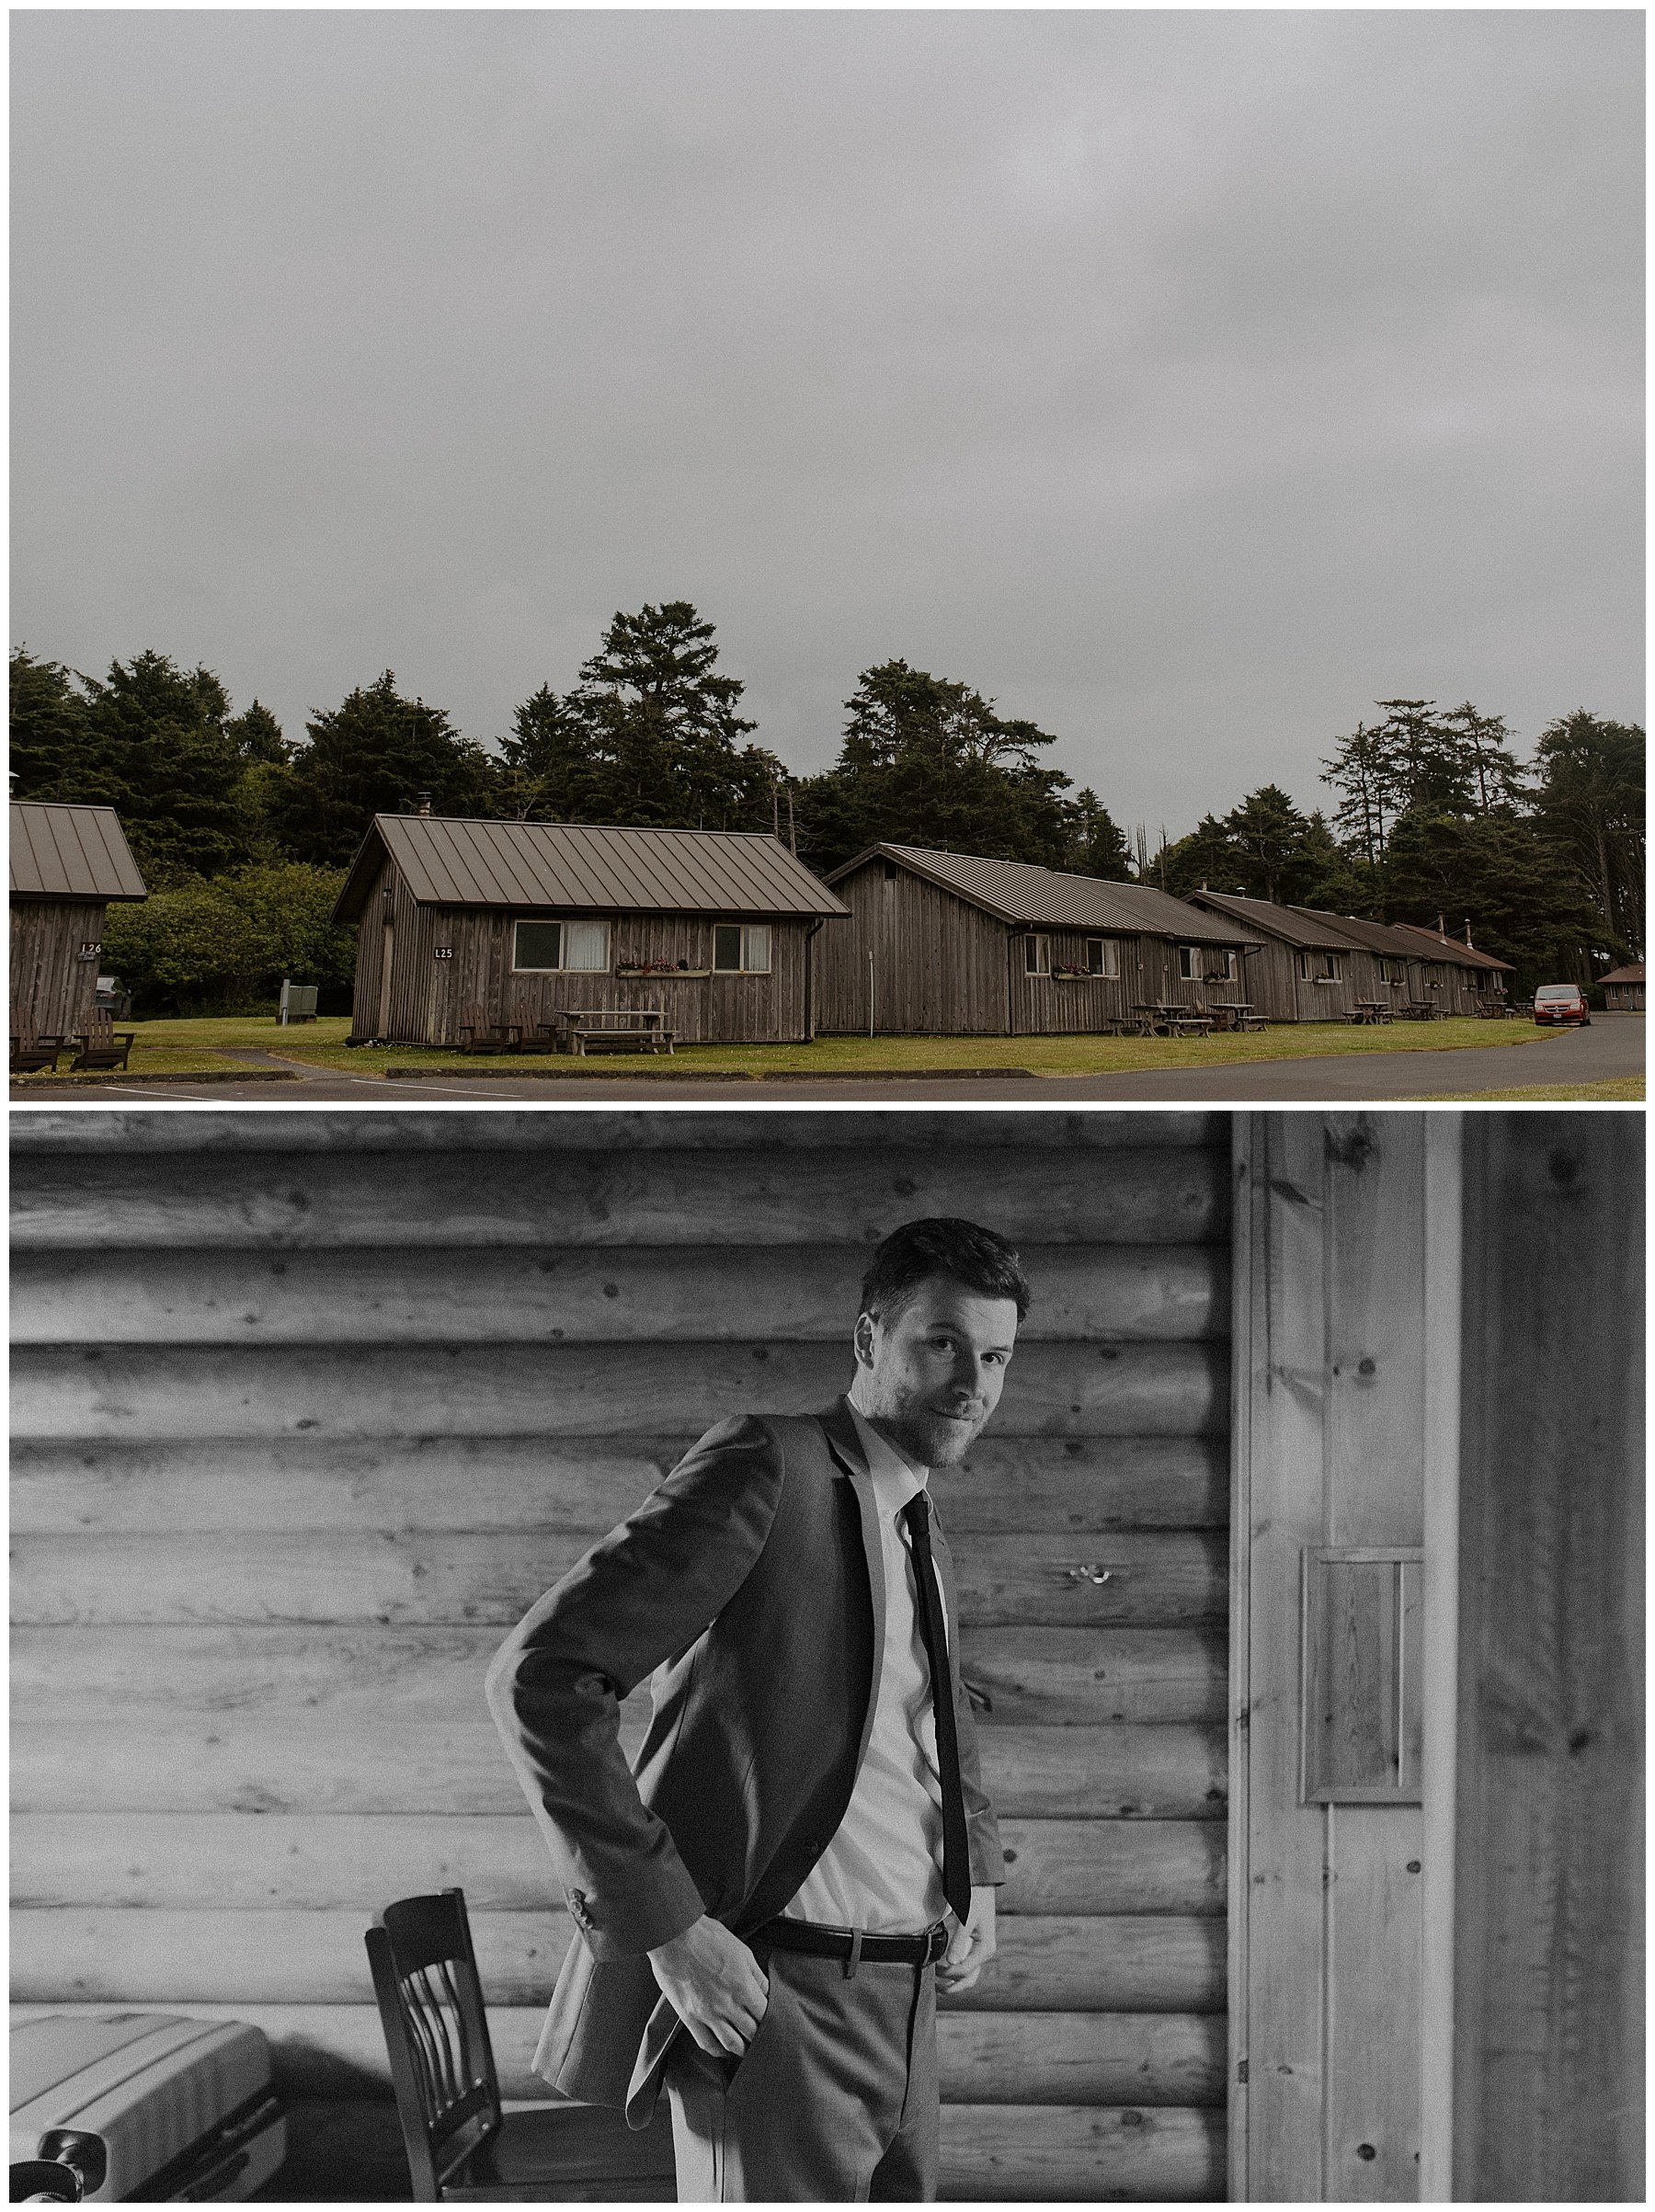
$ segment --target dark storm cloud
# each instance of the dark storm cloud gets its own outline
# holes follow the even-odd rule
[[[1381,694],[1471,697],[1528,734],[1572,705],[1640,713],[1640,17],[1611,12],[206,13],[14,15],[14,636],[84,667],[149,645],[215,666],[242,703],[257,689],[290,727],[384,667],[486,738],[541,680],[566,685],[614,609],[689,596],[713,619],[767,740],[801,770],[827,760],[857,670],[891,654],[972,682],[1060,734],[1059,761],[1127,818],[1180,827],[1272,777],[1315,804],[1317,757]]]

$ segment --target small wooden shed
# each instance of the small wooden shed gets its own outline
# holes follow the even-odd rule
[[[1359,941],[1345,926],[1330,917],[1246,896],[1211,892],[1204,887],[1190,895],[1192,906],[1245,926],[1261,940],[1260,951],[1248,961],[1248,992],[1260,1014],[1277,1021],[1324,1021],[1355,1012],[1364,1002],[1393,1005],[1398,990],[1379,974],[1383,965],[1405,981],[1405,963],[1391,960]]]
[[[14,1030],[21,1024],[40,1034],[69,1037],[84,1028],[94,1009],[105,910],[112,900],[142,901],[149,895],[113,808],[101,805],[14,801],[10,810],[11,998]]]
[[[378,815],[352,866],[334,915],[360,929],[352,1037],[452,1045],[471,1018],[535,1026],[567,1009],[614,1013],[658,1008],[679,1042],[805,1042],[815,1032],[813,941],[825,922],[845,915],[842,904],[773,835]]]
[[[1645,978],[1644,963],[1640,962],[1613,969],[1601,979],[1607,1009],[1611,1010],[1645,1011],[1644,989]]]
[[[1042,1034],[1108,1032],[1145,1001],[1192,1004],[1207,998],[1251,996],[1244,963],[1263,942],[1252,930],[1150,888],[987,858],[881,843],[842,866],[826,880],[849,908],[851,922],[824,941],[818,1026],[825,1031],[896,1034]]]

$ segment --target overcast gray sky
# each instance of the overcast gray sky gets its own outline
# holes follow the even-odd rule
[[[1634,12],[87,12],[14,13],[13,640],[90,671],[147,646],[216,667],[240,705],[257,692],[289,729],[384,668],[486,740],[542,681],[566,688],[614,610],[688,597],[712,620],[763,739],[800,771],[828,763],[859,670],[890,656],[971,683],[1058,735],[1054,758],[1130,823],[1179,832],[1270,779],[1318,804],[1318,758],[1383,695],[1410,693],[1503,712],[1525,738],[1575,705],[1641,721],[1641,16]]]

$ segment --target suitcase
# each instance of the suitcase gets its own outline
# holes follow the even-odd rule
[[[273,2082],[269,2046],[259,2029],[237,2023],[190,2019],[165,2013],[120,2011],[96,2014],[46,2015],[14,2026],[11,2040],[11,2161],[59,2161],[80,2174],[85,2201],[237,2201],[248,2198],[275,2174],[286,2156],[286,2122]]]

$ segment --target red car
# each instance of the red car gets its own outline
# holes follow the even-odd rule
[[[1571,983],[1541,986],[1535,990],[1534,1004],[1534,1020],[1538,1024],[1577,1023],[1583,1026],[1590,1026],[1591,1017],[1586,998],[1580,986]]]

